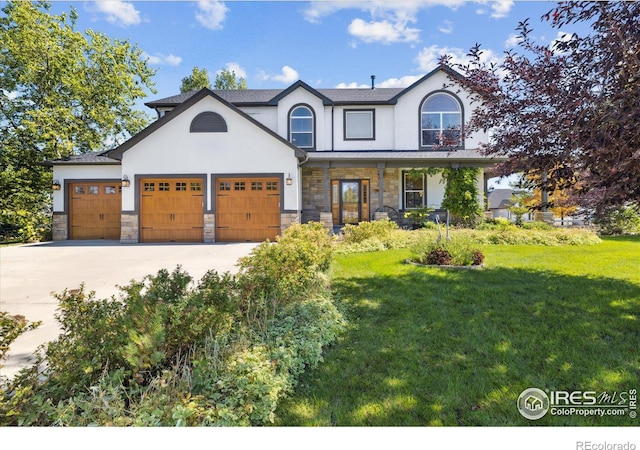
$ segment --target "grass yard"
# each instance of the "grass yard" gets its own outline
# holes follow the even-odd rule
[[[332,269],[332,285],[350,323],[348,331],[327,351],[324,363],[303,376],[294,394],[278,407],[276,426],[523,426],[532,425],[555,426],[639,426],[640,419],[613,417],[546,416],[534,422],[520,416],[515,404],[522,390],[532,387],[549,390],[619,392],[640,388],[640,237],[607,238],[599,245],[551,247],[533,246],[482,246],[486,262],[483,270],[460,270],[418,267],[403,263],[410,253],[406,249],[335,257]]]

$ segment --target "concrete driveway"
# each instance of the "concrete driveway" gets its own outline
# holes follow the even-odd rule
[[[250,243],[202,244],[121,244],[116,241],[59,241],[0,248],[0,311],[6,311],[13,315],[20,314],[30,321],[43,321],[41,326],[22,335],[12,344],[8,359],[1,363],[0,375],[13,376],[23,367],[30,364],[34,352],[39,345],[55,339],[61,331],[54,316],[58,304],[52,293],[62,292],[65,288],[76,289],[84,282],[86,292],[96,291],[96,298],[107,298],[119,294],[118,285],[126,285],[132,280],[138,280],[163,268],[172,271],[178,264],[196,280],[200,279],[208,269],[235,273],[239,269],[236,265],[238,258],[248,255],[257,244]]]

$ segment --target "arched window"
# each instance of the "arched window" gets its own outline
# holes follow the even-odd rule
[[[312,148],[315,146],[314,137],[314,118],[312,110],[309,107],[302,105],[293,108],[290,113],[289,118],[289,141],[300,148]]]
[[[462,117],[461,108],[459,101],[451,95],[444,93],[437,93],[428,97],[424,102],[421,109],[421,130],[420,143],[421,147],[435,148],[444,147],[448,148],[461,146]]]
[[[212,112],[204,112],[197,115],[192,121],[190,127],[190,132],[194,133],[203,132],[227,132],[227,125],[224,119],[218,113]]]

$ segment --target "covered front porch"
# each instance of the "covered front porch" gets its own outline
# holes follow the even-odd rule
[[[495,165],[474,151],[462,150],[454,152],[316,152],[310,153],[307,161],[301,165],[302,187],[302,222],[319,221],[329,227],[340,227],[346,224],[380,219],[388,217],[405,227],[409,222],[404,212],[426,207],[438,210],[444,197],[445,185],[439,173],[421,173],[421,169],[429,168],[474,167],[480,168],[477,182],[479,190],[483,195],[478,200],[483,207],[487,189],[485,170]]]

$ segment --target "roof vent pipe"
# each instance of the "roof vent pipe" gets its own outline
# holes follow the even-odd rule
[[[375,89],[375,86],[374,81],[376,77],[375,75],[371,75],[371,89]]]

